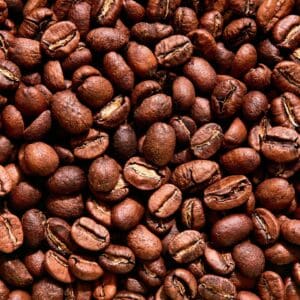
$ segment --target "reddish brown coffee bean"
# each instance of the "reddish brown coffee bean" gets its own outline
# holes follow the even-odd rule
[[[288,220],[284,221],[281,225],[281,234],[284,239],[289,242],[293,244],[299,245],[300,243],[300,237],[299,232],[300,220],[292,219],[293,220]]]
[[[196,157],[200,159],[207,159],[214,155],[220,148],[222,144],[223,139],[223,135],[222,128],[218,124],[214,123],[208,123],[199,128],[194,134],[191,139],[191,149]]]
[[[266,260],[272,263],[272,264],[280,266],[289,264],[297,262],[300,254],[299,251],[296,246],[290,245],[292,244],[281,243],[277,242],[279,243],[276,243],[272,246],[266,249],[264,252]]]
[[[143,153],[146,159],[152,163],[159,166],[163,166],[167,164],[172,158],[174,153],[176,142],[176,138],[174,130],[171,126],[161,122],[157,122],[152,125],[147,131],[145,139],[143,143]]]
[[[149,231],[146,227],[142,225],[138,225],[136,228],[130,231],[127,237],[127,243],[130,248],[138,258],[145,260],[153,260],[159,257],[162,251],[162,244],[158,237]]]
[[[174,80],[172,87],[172,93],[174,104],[175,107],[179,110],[186,110],[193,106],[193,105],[195,101],[195,89],[191,81],[185,77],[184,76],[180,76]]]
[[[147,4],[146,10],[147,16],[151,21],[162,21],[170,18],[174,13],[176,9],[180,4],[181,1],[177,0],[172,0],[169,2],[162,2],[162,3],[158,0],[150,0]]]
[[[205,214],[202,203],[199,198],[188,198],[182,203],[181,212],[181,220],[184,225],[185,226],[189,229],[193,229],[195,230],[199,229],[203,227],[206,221]]]
[[[133,228],[138,225],[143,217],[145,210],[143,206],[138,202],[135,200],[131,198],[126,198],[121,202],[113,207],[111,211],[111,219],[112,225],[119,229],[120,230],[129,230]]]
[[[237,116],[232,122],[227,130],[224,134],[223,145],[228,149],[234,148],[240,146],[247,138],[247,129],[244,122],[239,118]]]
[[[106,0],[105,0],[97,2],[93,2],[92,9],[91,13],[96,22],[101,26],[109,26],[114,25],[122,8],[122,1],[118,0],[112,0],[114,1]]]
[[[236,294],[237,294],[235,286],[231,282],[229,279],[220,276],[212,275],[208,274],[210,275],[205,275],[200,279],[200,283],[198,286],[198,291],[199,295],[205,299],[209,300],[212,299],[228,299],[232,298],[232,299],[236,298]]]
[[[54,117],[62,128],[72,134],[78,134],[82,133],[90,128],[92,124],[92,116],[91,112],[87,107],[80,103],[74,93],[68,90],[64,90],[66,91],[59,92],[54,95],[52,99],[51,106],[51,111]]]
[[[211,238],[212,242],[218,246],[223,247],[227,247],[232,246],[237,243],[247,238],[254,227],[250,218],[243,214],[231,214],[221,219],[214,224],[211,231]]]
[[[295,196],[295,191],[292,185],[290,185],[288,181],[282,178],[271,178],[265,180],[257,186],[255,193],[256,198],[261,204],[264,208],[268,209],[273,212],[278,212],[284,209],[288,208]]]
[[[259,300],[260,298],[255,294],[251,292],[247,291],[240,291],[237,295],[237,300]]]
[[[255,68],[251,68],[244,76],[243,80],[246,85],[247,85],[248,89],[259,90],[264,90],[268,88],[270,86],[271,82],[271,76],[272,72],[266,65],[262,64],[257,64],[259,65]]]
[[[73,224],[71,230],[71,235],[73,239],[78,245],[84,249],[92,251],[98,251],[103,249],[107,247],[110,242],[110,235],[107,229],[103,226],[97,223],[93,220],[89,218],[85,217],[81,217],[81,218],[76,220]]]
[[[268,100],[266,96],[262,93],[258,91],[250,91],[250,92],[246,94],[243,98],[243,102],[242,107],[244,117],[248,120],[253,121],[259,120],[267,111],[269,107]]]
[[[275,298],[275,299],[282,300],[284,299],[284,285],[280,276],[280,275],[274,272],[270,271],[265,271],[261,276],[257,286],[260,297],[264,300]]]
[[[135,256],[133,252],[130,248],[123,246],[110,244],[104,251],[105,252],[101,253],[98,260],[100,265],[106,270],[117,274],[124,274],[128,273],[134,268],[135,264]]]
[[[29,254],[27,254],[24,258],[24,263],[26,267],[32,276],[37,277],[42,277],[45,271],[44,268],[44,261],[45,257],[44,253],[40,250],[37,251]]]
[[[216,75],[216,73],[212,66],[205,60],[201,58],[197,57],[193,57],[183,66],[183,71],[186,77],[188,78],[194,83],[196,88],[205,93],[208,93],[212,91],[215,85]]]
[[[163,185],[156,191],[151,195],[148,201],[148,208],[150,212],[150,213],[159,218],[165,218],[169,217],[175,213],[179,208],[181,204],[182,200],[182,194],[180,190],[175,186],[171,184],[166,184],[164,185]]]
[[[229,176],[217,181],[204,190],[204,201],[207,206],[211,209],[218,210],[222,210],[231,209],[239,206],[243,204],[248,200],[250,196],[252,191],[252,187],[251,183],[245,176],[241,175]]]
[[[252,220],[254,227],[254,234],[257,242],[262,245],[268,245],[273,243],[278,239],[280,231],[279,224],[276,218],[269,210],[262,208],[256,208],[252,214]]]

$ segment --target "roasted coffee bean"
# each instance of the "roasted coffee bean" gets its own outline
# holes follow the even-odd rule
[[[207,206],[211,209],[216,210],[225,210],[234,208],[239,206],[245,203],[249,198],[251,194],[252,190],[252,186],[249,180],[245,176],[241,175],[232,175],[224,178],[214,183],[208,187],[204,191],[204,201]]]
[[[175,261],[179,263],[186,263],[190,262],[203,255],[204,251],[205,243],[204,236],[200,233],[194,230],[185,230],[175,236],[170,242],[168,246],[168,250],[170,254]]]
[[[147,15],[150,20],[153,21],[162,21],[166,19],[169,19],[174,13],[176,9],[180,4],[181,1],[177,0],[165,1],[161,2],[158,0],[150,0],[147,5],[146,10]]]
[[[77,29],[74,23],[67,21],[62,21],[52,25],[52,26],[48,27],[41,38],[41,47],[49,57],[54,58],[61,58],[65,57],[75,50],[79,42],[80,37]]]
[[[151,195],[148,201],[148,208],[150,212],[154,215],[159,218],[166,218],[170,216],[176,212],[179,208],[181,204],[182,199],[182,195],[180,190],[175,186],[171,184],[166,184],[162,186],[156,191]]]
[[[298,258],[300,254],[298,248],[297,250],[297,246],[294,246],[290,244],[282,243],[275,243],[274,245],[266,249],[264,252],[266,260],[272,263],[272,264],[280,266],[289,264],[297,262]]]
[[[171,179],[172,183],[174,184],[182,190],[185,191],[196,192],[194,191],[202,190],[208,186],[221,178],[220,170],[218,164],[212,161],[206,160],[195,160],[180,165],[176,167],[172,174]]]
[[[266,65],[262,64],[257,64],[259,65],[255,68],[251,68],[244,76],[244,83],[247,85],[248,89],[266,90],[270,85],[271,83],[271,76],[272,72]]]
[[[226,275],[232,273],[232,272],[235,268],[235,261],[234,261],[230,252],[219,252],[216,250],[207,245],[206,245],[204,253],[205,261],[214,272],[219,275]]]
[[[155,50],[155,54],[158,60],[159,64],[160,64],[166,67],[172,67],[180,65],[184,63],[191,58],[193,51],[193,47],[190,40],[186,37],[182,35],[174,35],[164,39],[156,45]]]
[[[265,180],[258,185],[255,192],[256,199],[260,202],[263,207],[273,212],[278,212],[284,209],[288,208],[295,196],[295,191],[292,185],[289,184],[288,181],[282,178],[271,178]]]
[[[294,2],[293,0],[287,1],[278,1],[264,0],[259,7],[257,13],[257,17],[256,19],[258,24],[264,32],[266,32],[270,31],[278,20],[288,15],[292,9]]]
[[[62,286],[58,283],[50,278],[46,277],[34,283],[32,290],[32,298],[35,299],[40,300],[46,297],[50,300],[62,300],[64,297],[64,291]]]
[[[109,245],[110,241],[110,235],[107,229],[103,226],[97,223],[92,219],[86,217],[82,217],[76,220],[73,224],[71,230],[71,235],[73,239],[78,245],[84,249],[92,251],[98,251],[103,249]]]
[[[152,260],[157,259],[160,255],[162,251],[162,244],[159,238],[148,230],[145,226],[139,224],[136,228],[130,231],[127,237],[127,243],[130,248],[134,253],[136,257],[145,260]]]
[[[188,198],[182,203],[181,212],[181,220],[184,226],[188,228],[188,229],[192,229],[196,230],[201,228],[205,225],[206,217],[205,219],[205,214],[202,203],[199,198]]]
[[[234,286],[229,279],[220,276],[212,275],[205,275],[200,279],[200,283],[198,286],[198,292],[201,297],[206,300],[219,299],[217,300],[226,299],[235,299],[237,294],[235,286]]]
[[[252,220],[254,228],[254,234],[257,242],[262,245],[268,245],[273,243],[278,239],[280,231],[279,224],[276,218],[269,210],[262,208],[256,208],[252,214]]]
[[[247,238],[251,232],[253,228],[252,222],[250,218],[244,214],[231,214],[221,219],[214,224],[211,231],[211,238],[212,242],[218,246],[223,247],[229,247]]]
[[[91,2],[93,3],[92,8],[92,15],[96,22],[101,26],[109,26],[114,25],[117,19],[122,7],[122,1],[118,0],[112,0],[114,1],[108,0],[102,0],[104,1],[95,2]]]
[[[197,283],[195,278],[192,274],[192,273],[184,269],[180,269],[178,268],[173,271],[165,277],[163,288],[166,295],[172,299],[176,299],[181,300],[191,298],[189,299],[193,299],[196,297],[197,291]]]
[[[300,243],[300,237],[299,232],[300,220],[292,219],[294,220],[288,220],[284,221],[281,225],[281,234],[284,239],[289,242],[293,244],[299,245]]]
[[[200,159],[207,159],[214,155],[220,148],[222,144],[223,138],[222,128],[218,124],[214,123],[209,123],[204,125],[195,132],[191,139],[191,149],[196,157]]]
[[[159,166],[163,166],[167,164],[172,158],[175,150],[176,140],[175,132],[171,126],[161,122],[155,122],[148,130],[145,139],[143,143],[143,153],[146,159],[152,163]]]
[[[24,263],[26,267],[32,276],[36,277],[40,277],[43,276],[45,271],[44,266],[45,254],[40,250],[37,251],[29,254],[24,257]]]
[[[144,190],[152,190],[158,188],[169,180],[170,176],[170,171],[167,167],[159,168],[146,162],[143,158],[137,157],[133,157],[127,161],[123,170],[125,179],[132,185],[139,189]]]
[[[21,73],[19,67],[9,60],[1,59],[0,62],[0,88],[4,90],[15,90],[19,85],[21,78]]]
[[[280,275],[274,272],[271,271],[267,271],[262,274],[258,283],[258,291],[260,296],[263,300],[272,299],[284,300],[284,285],[280,276]]]
[[[242,144],[247,138],[247,129],[244,122],[239,118],[237,116],[232,122],[227,130],[224,134],[223,144],[225,148],[229,149],[234,148]]]
[[[119,245],[116,245],[110,244],[100,255],[98,260],[100,265],[106,270],[117,274],[124,274],[128,273],[134,268],[135,264],[135,256],[131,249],[127,247]]]
[[[194,104],[195,100],[195,89],[191,81],[185,77],[184,76],[180,76],[173,81],[172,90],[172,94],[175,108],[179,110],[186,110],[188,109]]]

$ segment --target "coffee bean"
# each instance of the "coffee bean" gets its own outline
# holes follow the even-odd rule
[[[118,0],[114,0],[112,1],[108,0],[104,0],[96,3],[93,3],[92,10],[92,15],[97,23],[101,26],[109,26],[114,25],[117,19],[122,7],[122,1]]]
[[[82,280],[96,280],[104,274],[102,273],[104,273],[102,269],[98,264],[98,263],[92,260],[89,260],[77,255],[71,255],[68,260],[68,262],[69,268],[73,275]]]
[[[0,62],[0,88],[4,90],[15,90],[19,85],[21,78],[21,74],[20,70],[17,65],[16,65],[12,62],[8,60],[1,59]]]
[[[252,187],[250,181],[245,176],[239,175],[234,175],[223,178],[214,183],[204,190],[204,201],[207,206],[211,209],[218,210],[222,210],[231,209],[239,206],[243,204],[248,200],[250,196],[252,191]]]
[[[176,299],[180,300],[188,298],[193,299],[196,297],[197,291],[197,284],[196,280],[192,274],[188,271],[187,270],[178,268],[179,269],[176,269],[166,276],[164,283],[164,291],[166,295],[172,299]]]
[[[281,243],[275,243],[274,245],[266,249],[264,252],[266,260],[272,263],[272,264],[282,266],[280,265],[285,265],[297,262],[300,253],[296,246],[293,246],[289,244]]]
[[[40,250],[37,251],[29,254],[24,257],[24,263],[26,267],[32,276],[36,277],[40,277],[44,275],[45,271],[44,266],[45,254]]]
[[[135,264],[135,256],[131,249],[127,247],[123,246],[110,244],[99,257],[99,263],[105,270],[118,274],[124,274],[128,273],[134,268]]]
[[[64,291],[62,286],[60,285],[55,281],[50,278],[46,277],[34,283],[32,290],[32,295],[33,299],[41,300],[45,297],[47,297],[51,300],[62,300],[64,297]]]
[[[288,220],[284,221],[281,225],[281,234],[284,239],[289,242],[293,244],[299,245],[300,244],[300,240],[299,231],[300,221],[295,219],[291,220]]]
[[[250,218],[243,214],[231,214],[221,219],[214,224],[211,231],[211,238],[213,242],[218,246],[223,247],[229,247],[247,238],[254,227]]]
[[[198,286],[198,292],[201,297],[206,300],[219,299],[235,299],[237,294],[235,286],[233,285],[229,279],[220,276],[212,275],[205,275],[200,279],[200,283]]]
[[[162,251],[162,246],[161,242],[158,237],[149,231],[146,227],[142,225],[138,225],[136,228],[130,231],[127,237],[127,243],[130,248],[138,258],[145,260],[153,260],[159,257]]]
[[[284,300],[284,285],[280,276],[280,275],[274,272],[270,271],[265,271],[261,276],[258,285],[258,290],[259,294],[262,299],[269,299],[274,298],[280,300],[280,299]]]
[[[7,212],[0,214],[0,230],[1,234],[0,251],[6,253],[11,253],[20,247],[23,243],[23,232],[22,225],[19,218],[16,216],[8,212]]]
[[[199,198],[188,198],[182,203],[181,212],[181,220],[184,226],[188,228],[188,229],[192,229],[196,230],[202,228],[204,225],[206,221],[205,214],[202,203]]]
[[[208,123],[199,128],[194,134],[191,139],[191,148],[195,156],[200,159],[207,159],[214,155],[220,148],[222,144],[223,138],[222,128],[218,124],[214,123]]]
[[[219,275],[226,275],[232,273],[232,272],[235,268],[235,261],[234,261],[230,252],[219,252],[216,250],[206,245],[204,253],[205,260],[209,266],[214,272],[215,273]]]
[[[150,0],[147,5],[146,10],[147,15],[150,20],[153,21],[162,21],[166,19],[169,19],[174,13],[176,9],[180,4],[180,1],[176,0],[172,0],[169,2],[165,1],[161,2],[158,0]]]
[[[71,230],[71,235],[74,241],[81,247],[87,250],[94,251],[98,251],[103,249],[109,245],[110,241],[110,235],[106,228],[102,225],[98,224],[93,220],[89,218],[85,217],[81,217],[81,218],[76,220],[73,224]]]
[[[204,253],[205,242],[204,238],[202,234],[194,230],[185,230],[175,236],[170,242],[168,246],[168,250],[170,254],[175,261],[179,263],[187,263],[193,261]]]

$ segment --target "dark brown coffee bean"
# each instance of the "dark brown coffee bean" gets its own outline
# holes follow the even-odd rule
[[[51,249],[65,256],[71,255],[72,251],[76,248],[71,238],[71,228],[69,224],[65,221],[63,219],[57,218],[49,218],[46,222],[44,226],[45,226],[45,235],[47,242]]]
[[[211,238],[212,242],[218,246],[223,247],[229,247],[247,238],[254,227],[250,218],[243,214],[231,214],[221,219],[214,224],[211,231]]]
[[[295,95],[291,93],[287,92],[285,93],[284,93],[278,97],[272,100],[271,105],[271,111],[274,122],[276,124],[280,126],[291,128],[298,128],[300,125],[300,98]]]
[[[173,129],[170,125],[164,123],[158,122],[151,125],[147,132],[145,139],[143,143],[143,153],[146,159],[152,163],[159,166],[163,166],[167,164],[172,158],[174,153],[176,142],[176,138],[175,133]]]
[[[215,85],[216,77],[216,73],[212,66],[205,60],[201,58],[197,57],[193,57],[183,66],[183,71],[186,77],[190,79],[194,84],[196,88],[205,93],[208,93],[212,91]]]
[[[262,64],[257,64],[259,65],[255,68],[251,68],[244,76],[244,83],[247,85],[248,89],[266,90],[270,85],[271,83],[271,76],[272,72],[266,65]]]
[[[179,76],[173,81],[172,88],[172,97],[174,102],[174,106],[179,110],[186,110],[188,109],[194,104],[195,100],[195,89],[191,81],[185,77],[183,76]]]
[[[163,184],[167,182],[170,176],[170,171],[167,167],[159,168],[154,166],[148,163],[143,159],[139,157],[133,157],[127,161],[125,166],[123,170],[125,179],[132,185],[139,189],[144,190],[150,190],[155,189],[159,187]]]
[[[174,31],[172,26],[165,24],[157,22],[152,23],[144,22],[141,22],[137,23],[131,27],[131,35],[138,41],[143,44],[147,44],[156,43],[165,38],[173,34]]]
[[[230,252],[219,252],[216,250],[207,245],[206,245],[204,253],[205,260],[209,266],[213,271],[215,273],[219,275],[226,275],[232,273],[232,272],[235,268],[235,263]]]
[[[70,90],[64,90],[66,91],[59,92],[54,95],[52,99],[51,106],[51,110],[53,117],[57,120],[61,127],[62,127],[67,131],[72,134],[78,134],[82,133],[90,128],[92,124],[92,115],[90,110],[85,106],[80,103],[75,95]]]
[[[47,212],[56,217],[66,219],[79,217],[83,212],[84,208],[84,203],[83,198],[81,194],[77,194],[79,195],[52,195],[47,198],[46,202],[46,206]]]
[[[145,220],[146,224],[150,231],[157,235],[163,235],[168,233],[171,229],[175,222],[174,216],[169,217],[164,219],[158,218],[152,215],[148,212],[145,216]]]
[[[176,32],[182,34],[187,34],[191,31],[197,29],[198,25],[198,21],[196,13],[193,9],[186,7],[180,7],[176,9],[173,19],[174,27]]]
[[[281,234],[284,239],[289,242],[293,244],[299,245],[300,243],[300,230],[299,232],[300,224],[300,220],[292,219],[293,220],[288,220],[284,221],[281,225]]]
[[[129,299],[142,300],[146,300],[146,298],[141,295],[137,293],[130,292],[125,290],[124,290],[117,292],[117,293],[114,297],[114,299],[118,300]]]
[[[244,117],[248,120],[253,121],[259,120],[267,111],[269,107],[268,100],[266,96],[262,93],[258,91],[250,91],[250,92],[245,95],[244,94],[242,108]]]
[[[89,260],[77,255],[71,255],[68,260],[69,269],[76,278],[87,281],[92,280],[96,280],[103,275],[104,272],[97,262],[93,261],[94,260]]]
[[[229,6],[233,11],[235,13],[242,16],[254,16],[258,7],[260,3],[260,2],[256,0],[249,0],[251,1],[245,0],[231,0]]]
[[[256,208],[252,214],[252,220],[254,228],[254,234],[257,242],[262,245],[268,245],[273,243],[277,240],[279,236],[280,230],[278,222],[276,218],[269,210],[262,208]]]
[[[245,176],[241,175],[232,175],[224,178],[214,183],[204,190],[204,201],[207,206],[211,209],[216,210],[225,210],[234,208],[239,206],[245,203],[249,198],[251,194],[252,190],[252,186],[250,181]]]
[[[48,250],[45,255],[45,261],[44,263],[46,271],[55,279],[61,282],[65,283],[69,283],[75,280],[74,276],[70,273],[68,266],[68,260],[64,257],[58,253],[52,250]]]
[[[227,118],[231,117],[238,112],[242,105],[243,101],[243,97],[246,93],[246,88],[244,84],[240,81],[235,79],[226,79],[228,80],[223,80],[217,83],[213,91],[212,98],[212,108],[213,110],[219,118]]]
[[[95,283],[95,288],[93,292],[93,296],[96,300],[97,299],[105,297],[110,298],[112,299],[115,295],[117,291],[117,280],[116,275],[115,275],[111,273],[105,273],[102,278]]]
[[[162,21],[170,18],[174,13],[176,9],[180,4],[181,1],[177,0],[165,1],[161,2],[158,0],[151,0],[147,3],[146,14],[147,12],[147,17],[152,21]]]
[[[185,191],[196,192],[194,191],[202,190],[214,182],[221,178],[219,167],[217,163],[207,160],[195,160],[180,165],[173,171],[171,179],[172,183],[182,190]]]
[[[240,291],[237,295],[237,300],[260,300],[260,298],[255,294],[251,292],[247,291]]]
[[[235,246],[233,249],[232,255],[237,267],[241,273],[250,278],[254,277],[258,277],[263,272],[265,265],[265,260],[263,251],[258,247],[248,241],[246,241]],[[251,255],[248,254],[251,253]]]
[[[165,294],[172,299],[176,299],[180,300],[187,299],[193,299],[196,297],[197,291],[197,283],[195,278],[192,274],[192,273],[184,269],[177,268],[165,277],[165,279],[163,287]],[[158,298],[161,299],[165,299],[163,298]]]
[[[104,69],[107,75],[114,84],[119,88],[124,91],[130,91],[133,89],[134,85],[134,74],[123,58],[122,56],[115,52],[110,52],[105,55],[103,59],[103,63]]]
[[[9,60],[1,59],[0,62],[0,88],[4,90],[15,90],[19,85],[21,78],[21,73],[19,67],[15,64]]]
[[[262,299],[263,300],[271,300],[269,299],[283,300],[284,298],[284,285],[281,278],[277,273],[270,271],[265,271],[261,276],[257,286],[259,294]]]
[[[258,24],[262,29],[265,33],[271,30],[274,26],[277,21],[286,16],[290,13],[295,2],[291,0],[287,1],[281,1],[277,0],[277,1],[266,0],[261,3],[261,4],[258,9],[256,19]]]
[[[109,192],[114,188],[117,183],[119,176],[120,168],[117,162],[113,159],[107,156],[103,156],[93,161],[89,168],[88,179],[90,187],[93,191],[98,192]]]
[[[139,106],[134,112],[134,117],[135,121],[139,124],[150,125],[156,122],[160,122],[170,117],[172,113],[172,102],[171,97],[161,93],[159,93],[152,96],[145,98]]]
[[[187,263],[192,261],[204,254],[205,241],[202,234],[194,230],[186,230],[174,236],[170,242],[168,246],[168,250],[170,254],[175,261],[179,263]]]
[[[297,247],[290,244],[282,243],[275,243],[274,245],[266,249],[264,252],[266,260],[272,263],[272,264],[280,266],[289,264],[297,262],[299,259],[300,253],[298,248]]]
[[[182,195],[180,190],[175,186],[171,184],[166,184],[164,185],[163,185],[156,191],[151,195],[148,201],[148,208],[150,212],[154,215],[159,218],[165,218],[169,217],[176,212],[179,208],[181,204],[182,200]]]
[[[240,18],[242,19],[237,19],[228,24],[225,28],[223,34],[225,40],[228,45],[232,47],[237,47],[241,45],[242,44],[252,41],[256,35],[256,30],[257,30],[255,21],[253,19],[247,18]]]
[[[143,206],[138,202],[135,200],[131,198],[126,198],[121,202],[114,206],[111,211],[111,217],[112,225],[119,229],[120,230],[129,230],[137,226],[140,222],[143,217],[145,210]]]
[[[89,218],[85,217],[81,217],[81,218],[76,220],[73,224],[71,230],[71,235],[74,241],[81,247],[87,250],[94,251],[98,251],[103,249],[109,245],[110,241],[110,235],[107,229],[103,226],[97,223],[93,220]]]
[[[83,170],[76,166],[65,166],[58,168],[54,174],[47,179],[47,186],[50,192],[56,194],[62,195],[66,195],[76,193],[81,191],[85,187],[86,183],[86,178]]]
[[[1,263],[0,261],[1,273],[1,277],[10,285],[17,288],[24,288],[22,287],[30,286],[33,282],[33,278],[21,260],[13,258],[2,258]]]
[[[231,149],[240,146],[247,138],[247,129],[244,122],[241,119],[237,117],[232,122],[227,130],[224,134],[223,144],[227,149]]]
[[[113,147],[115,154],[122,159],[126,160],[135,155],[137,150],[137,139],[136,134],[132,127],[128,124],[124,124],[119,127],[114,134],[112,144],[113,142]]]
[[[220,161],[221,165],[226,169],[228,173],[233,174],[248,174],[254,172],[259,166],[261,162],[260,156],[259,155],[255,150],[251,148],[242,147],[240,148],[236,148],[226,153],[221,156]]]
[[[91,2],[93,3],[92,8],[92,15],[96,22],[101,26],[109,26],[114,25],[117,19],[122,7],[122,1],[120,0],[102,0],[104,1],[95,2]]]
[[[143,20],[145,16],[145,9],[141,4],[134,0],[125,0],[123,3],[123,8],[125,12],[128,19],[135,23],[136,23]]]
[[[1,234],[0,247],[0,251],[6,253],[11,253],[20,247],[23,243],[23,236],[24,238],[23,232],[22,225],[19,218],[16,216],[8,212],[7,212],[0,214],[0,230]]]
[[[45,274],[43,273],[45,272],[44,267],[45,254],[40,250],[37,251],[29,254],[24,257],[24,263],[26,267],[32,276],[36,277],[40,277]]]
[[[109,129],[118,127],[120,125],[125,121],[129,113],[130,109],[130,101],[128,97],[123,95],[119,95],[115,97],[103,107],[102,107],[100,111],[94,115],[94,123],[98,126]]]
[[[182,35],[173,35],[164,39],[156,45],[155,50],[155,54],[159,63],[160,64],[166,67],[174,67],[183,64],[191,58],[193,51],[193,47],[190,40],[186,37]]]
[[[135,264],[135,256],[133,252],[130,248],[123,246],[110,244],[100,255],[98,260],[100,265],[106,270],[117,274],[124,274],[128,273],[134,268]]]
[[[235,286],[231,282],[229,279],[220,276],[212,275],[205,275],[200,279],[200,283],[198,286],[198,292],[201,297],[205,300],[210,300],[217,299],[215,300],[228,299],[235,299],[237,294]]]
[[[162,251],[162,244],[159,238],[148,230],[145,226],[139,224],[136,228],[130,231],[127,237],[127,243],[130,248],[138,258],[145,260],[152,260],[157,259],[160,255]]]
[[[288,208],[295,196],[295,191],[292,185],[290,185],[288,181],[282,178],[271,178],[265,180],[257,186],[255,193],[256,198],[261,204],[264,208],[268,209],[273,212],[278,212],[284,209]]]
[[[183,225],[189,229],[195,229],[193,230],[201,229],[204,225],[206,220],[204,211],[202,203],[199,198],[189,198],[185,200],[184,201],[181,208],[181,220],[183,224]]]
[[[61,58],[65,57],[75,50],[79,42],[80,36],[78,31],[74,23],[67,21],[61,21],[47,28],[42,37],[41,38],[41,47],[49,57],[54,58]]]
[[[64,298],[64,292],[63,287],[58,284],[58,283],[50,278],[45,277],[39,281],[38,281],[33,284],[32,293],[32,299],[37,300],[41,300],[47,298],[50,300],[63,300]]]
[[[214,155],[220,148],[222,144],[223,138],[222,128],[218,124],[214,123],[209,123],[204,125],[195,132],[191,139],[191,148],[195,156],[200,159],[207,159]]]
[[[296,93],[294,94],[300,95],[300,79],[298,75],[299,73],[300,68],[298,64],[294,62],[290,61],[285,61],[278,63],[273,70],[272,77],[272,79],[277,88],[283,92],[287,92]]]
[[[204,124],[210,122],[212,118],[211,108],[210,106],[210,102],[208,99],[199,97],[197,97],[196,96],[194,105],[191,108],[190,113],[193,120],[198,124]]]

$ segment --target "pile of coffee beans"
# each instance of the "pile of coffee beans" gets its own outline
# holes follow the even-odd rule
[[[0,0],[0,300],[187,300],[192,299],[215,300],[300,300],[300,0]]]

